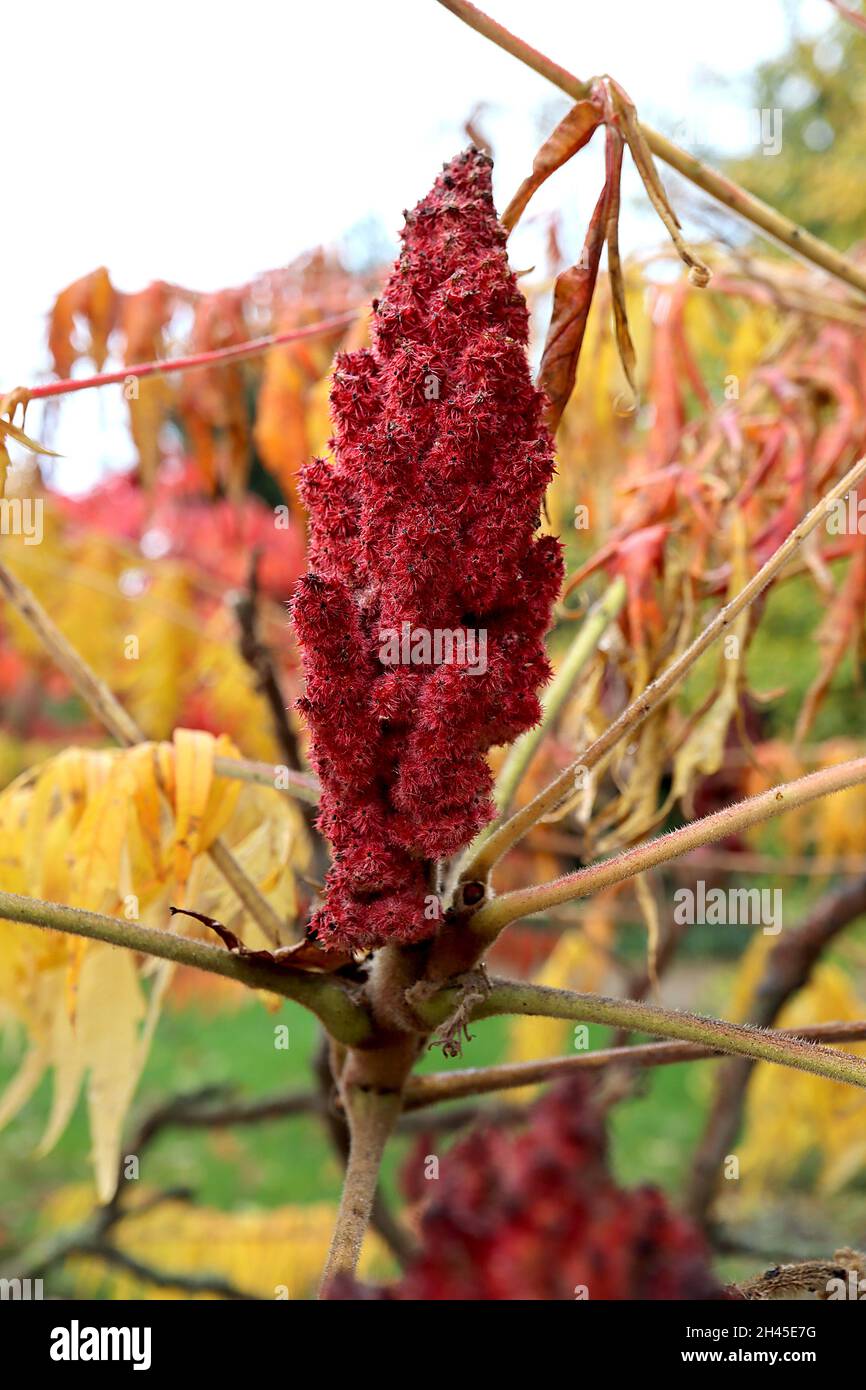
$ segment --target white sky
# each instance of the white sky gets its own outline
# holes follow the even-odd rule
[[[158,278],[205,290],[236,284],[371,220],[393,235],[404,209],[424,194],[440,164],[465,144],[462,124],[477,100],[490,103],[482,122],[495,147],[497,204],[503,206],[528,168],[538,143],[564,108],[556,89],[471,31],[432,0],[210,0],[147,0],[142,6],[99,0],[31,0],[6,7],[0,113],[5,158],[0,390],[37,381],[46,371],[45,314],[59,288],[102,263],[121,290],[133,291]],[[807,34],[822,31],[834,16],[825,0],[601,0],[488,0],[490,14],[583,78],[608,70],[626,87],[643,117],[681,140],[735,150],[755,141],[746,78],[758,63],[783,49],[792,21]],[[72,491],[87,486],[102,469],[131,460],[117,387],[66,399],[53,443],[65,455],[58,478]],[[575,245],[600,187],[599,151],[586,151],[543,189],[537,204],[573,208]],[[650,219],[632,213],[623,225],[624,254],[661,239]],[[40,415],[33,406],[27,423],[38,439]],[[528,264],[515,237],[514,261]]]

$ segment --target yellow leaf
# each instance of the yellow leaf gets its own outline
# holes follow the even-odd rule
[[[35,1043],[29,1048],[19,1069],[7,1086],[0,1100],[0,1129],[16,1115],[33,1093],[45,1070],[49,1060],[47,1049]]]
[[[115,1230],[114,1237],[123,1251],[151,1267],[224,1279],[242,1291],[264,1299],[282,1298],[292,1300],[314,1297],[329,1245],[337,1210],[330,1202],[228,1212],[180,1201],[167,1201],[148,1207],[149,1192],[143,1189],[135,1194],[140,1211],[132,1210]],[[159,1299],[177,1297],[177,1289],[157,1289],[153,1284],[110,1269],[97,1259],[76,1257],[67,1267],[78,1295],[86,1297],[107,1291],[110,1298]],[[47,1214],[52,1226],[59,1227],[78,1223],[88,1214],[88,1191],[77,1186],[62,1189],[51,1198]],[[369,1231],[362,1246],[358,1275],[363,1280],[380,1279],[394,1272],[393,1264],[379,1236]],[[184,1298],[210,1298],[208,1294],[184,1294]]]
[[[794,1182],[807,1163],[817,1164],[818,1189],[831,1193],[863,1172],[866,1165],[866,1095],[846,1084],[760,1062],[754,1070],[747,1095],[745,1130],[740,1152],[743,1198],[753,1202]],[[774,1026],[790,1029],[828,1020],[853,1021],[863,1019],[863,1006],[846,974],[834,965],[820,964],[809,981],[782,1010]],[[754,991],[757,961],[765,951],[749,953],[743,973]],[[866,1056],[866,1044],[840,1044],[844,1051]]]
[[[86,808],[72,836],[69,847],[72,864],[70,879],[70,903],[113,914],[120,900],[121,857],[127,832],[132,788],[128,765],[122,758],[111,761],[108,754],[107,775],[97,793],[89,795]]]
[[[51,1035],[51,1054],[54,1066],[52,1105],[45,1131],[36,1150],[37,1156],[43,1156],[51,1150],[63,1132],[73,1112],[80,1093],[83,1071],[78,1036],[72,1024],[70,1013],[65,1007],[54,1010]]]
[[[0,418],[0,439],[5,443],[5,437],[9,437],[26,449],[44,456],[59,457],[59,455],[53,451],[33,440],[10,421]]]
[[[129,750],[127,757],[133,781],[133,793],[137,822],[149,869],[157,880],[161,878],[163,869],[162,838],[162,801],[158,779],[159,764],[157,748],[151,743],[144,743]]]
[[[243,785],[239,779],[233,779],[215,776],[203,817],[200,837],[202,849],[208,848],[223,832],[230,821],[236,809]],[[240,757],[237,748],[224,734],[217,738],[214,750],[214,756],[236,758]]]
[[[98,1194],[101,1201],[109,1201],[116,1188],[123,1123],[145,1056],[140,1037],[140,1027],[145,1011],[134,958],[132,953],[97,942],[92,946],[82,966],[76,1024],[82,1065],[88,1069],[87,1098]]]
[[[182,904],[193,860],[199,851],[202,825],[213,781],[213,768],[215,745],[213,735],[200,731],[177,729],[174,733],[175,765],[175,819],[174,864],[178,890],[178,900]]]

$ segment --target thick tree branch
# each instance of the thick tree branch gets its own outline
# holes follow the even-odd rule
[[[343,1189],[335,1228],[320,1288],[320,1297],[327,1297],[330,1285],[338,1274],[354,1274],[373,1208],[384,1149],[400,1115],[403,1100],[399,1092],[382,1092],[362,1086],[353,1085],[343,1089],[343,1098],[349,1122],[350,1146]]]
[[[367,1013],[352,997],[347,987],[335,978],[250,960],[221,948],[104,915],[0,891],[0,918],[98,940],[232,979],[250,988],[268,991],[301,1004],[319,1017],[333,1037],[351,1046],[362,1042],[370,1035],[371,1026]]]
[[[327,1136],[344,1172],[348,1162],[350,1150],[350,1134],[346,1116],[336,1103],[335,1080],[331,1065],[332,1046],[329,1038],[323,1033],[314,1060],[314,1070],[317,1078],[321,1117]],[[407,1232],[392,1212],[379,1183],[376,1190],[371,1208],[370,1223],[383,1240],[399,1263],[405,1267],[414,1255],[414,1246]]]
[[[482,847],[460,871],[463,881],[483,881],[501,857],[544,817],[573,793],[577,777],[583,778],[663,702],[707,649],[764,590],[796,552],[802,543],[830,513],[836,501],[847,493],[866,473],[866,456],[858,461],[828,493],[822,497],[736,596],[722,606],[691,645],[655,679],[579,757],[530,802],[492,832]]]
[[[737,215],[798,255],[866,295],[866,273],[857,265],[814,235],[646,125],[640,125],[642,134],[653,153],[687,179]],[[585,99],[590,95],[591,83],[584,82],[513,34],[467,0],[438,0],[441,4],[469,26],[550,81],[575,100]]]

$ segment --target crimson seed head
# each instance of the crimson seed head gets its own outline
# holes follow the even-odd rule
[[[447,165],[430,192],[406,218],[402,251],[374,312],[373,347],[337,357],[331,386],[334,461],[315,460],[302,471],[302,495],[310,514],[310,569],[297,588],[292,607],[306,674],[306,696],[300,706],[311,728],[313,760],[323,785],[320,827],[335,849],[325,902],[311,925],[324,945],[362,947],[429,936],[436,924],[424,913],[429,861],[452,854],[470,841],[493,813],[488,748],[511,741],[539,718],[538,689],[550,675],[542,640],[563,575],[559,541],[535,535],[542,496],[553,471],[553,444],[541,421],[542,397],[532,384],[526,358],[528,312],[509,265],[491,194],[491,160],[471,149]]]

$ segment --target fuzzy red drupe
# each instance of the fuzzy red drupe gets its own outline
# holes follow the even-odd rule
[[[543,396],[533,386],[527,360],[528,312],[506,256],[505,237],[492,204],[490,158],[472,148],[446,165],[428,196],[406,217],[401,253],[374,311],[373,347],[337,357],[331,395],[333,460],[314,459],[302,472],[302,494],[311,518],[309,569],[293,597],[293,615],[305,665],[306,695],[300,704],[312,734],[312,757],[323,787],[320,827],[335,851],[324,902],[310,926],[324,946],[363,947],[425,938],[437,927],[426,906],[432,861],[454,854],[492,817],[491,775],[485,755],[492,746],[511,741],[539,719],[538,690],[550,675],[543,639],[562,579],[561,546],[554,537],[537,536],[543,492],[554,470],[553,443],[542,421]],[[381,655],[388,633],[451,633],[485,643],[483,671],[452,661],[389,662]]]

